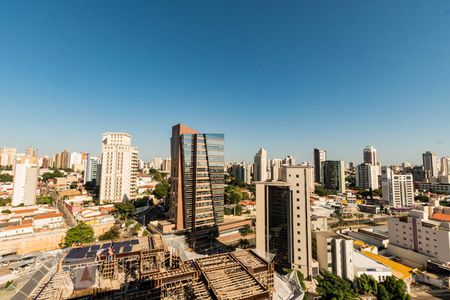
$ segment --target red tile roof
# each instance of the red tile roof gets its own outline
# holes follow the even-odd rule
[[[450,215],[448,214],[438,213],[434,213],[431,218],[431,219],[444,222],[450,222]]]

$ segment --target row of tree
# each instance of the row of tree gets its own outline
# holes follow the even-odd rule
[[[359,299],[359,295],[372,295],[376,296],[377,300],[410,300],[411,298],[407,291],[406,283],[392,276],[387,276],[383,282],[377,282],[373,276],[364,274],[352,281],[342,278],[328,271],[323,271],[318,278],[317,292],[324,300],[346,300]]]

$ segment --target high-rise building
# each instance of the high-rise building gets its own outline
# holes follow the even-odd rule
[[[99,158],[88,153],[84,165],[84,185],[88,182],[96,183],[98,173],[99,159]]]
[[[440,171],[439,182],[442,183],[450,183],[450,157],[446,156],[448,157],[443,157],[441,158],[440,167]]]
[[[47,156],[45,156],[40,158],[40,168],[45,169],[49,168],[50,164],[49,166],[49,157]]]
[[[281,174],[281,168],[283,164],[281,159],[273,159],[269,161],[271,162],[270,163],[271,179],[275,181],[276,181],[280,180]]]
[[[323,182],[322,169],[322,163],[327,160],[326,155],[326,151],[324,150],[319,149],[315,148],[314,151],[314,172],[315,182],[317,183],[321,183]]]
[[[345,184],[345,165],[344,161],[335,161],[327,160],[322,163],[323,181],[323,187],[327,189],[337,191],[344,194],[346,189]]]
[[[283,165],[292,166],[296,165],[296,161],[294,157],[290,155],[289,155],[284,159],[283,159],[282,163]]]
[[[164,172],[170,173],[171,169],[171,159],[169,158],[167,158],[163,160],[161,167],[161,171]]]
[[[301,271],[309,279],[312,275],[312,268],[313,264],[312,257],[311,232],[310,199],[311,189],[311,167],[299,166],[282,166],[281,181],[261,182],[256,183],[256,201],[257,205],[256,228],[256,250],[260,253],[266,253],[273,256],[275,264],[281,267],[287,267]]]
[[[414,191],[413,178],[412,174],[396,174],[388,167],[382,167],[381,174],[382,195],[384,200],[389,202],[390,207],[395,209],[399,208],[412,207],[414,203]]]
[[[157,157],[154,157],[150,165],[150,167],[156,170],[161,170],[161,168],[163,161],[159,156],[155,156]]]
[[[135,198],[136,192],[136,183],[138,168],[138,149],[131,144],[131,137],[128,133],[114,132],[110,132],[102,134],[101,178],[100,176],[100,201],[105,202],[118,202],[127,201]]]
[[[253,181],[257,182],[260,181],[266,181],[267,179],[267,153],[265,149],[264,148],[260,148],[258,152],[256,154],[254,158],[253,179]]]
[[[224,134],[217,134],[201,133],[182,124],[172,126],[171,149],[171,191],[170,195],[171,205],[170,214],[177,230],[189,230],[195,238],[211,233],[212,229],[216,229],[217,225],[223,223],[224,215]]]
[[[363,155],[364,163],[374,165],[378,165],[377,156],[377,150],[372,146],[366,146],[363,150]]]
[[[16,148],[6,147],[4,147],[0,149],[0,166],[4,167],[7,166],[13,166],[15,161],[16,152],[17,152]]]
[[[374,190],[379,188],[379,182],[378,178],[379,174],[379,166],[375,166],[370,164],[361,164],[357,166],[356,171],[356,186],[363,189],[370,190]]]
[[[26,148],[25,155],[29,157],[37,157],[37,149],[33,148],[30,146]]]
[[[428,180],[431,180],[431,178],[438,178],[440,170],[440,159],[438,155],[437,154],[430,151],[426,151],[428,152],[423,153],[422,158],[423,156],[423,167],[424,165],[425,174]]]
[[[242,181],[247,184],[251,184],[251,164],[249,164],[245,162],[235,162],[234,164],[233,162],[229,168],[229,174],[235,178]]]
[[[39,168],[38,163],[38,159],[34,157],[25,156],[16,161],[14,169],[13,193],[12,202],[12,206],[17,206],[21,204],[27,205],[34,205],[36,201],[36,193],[38,178]]]
[[[71,168],[70,161],[71,153],[65,150],[61,153],[61,164],[60,168],[64,169]]]

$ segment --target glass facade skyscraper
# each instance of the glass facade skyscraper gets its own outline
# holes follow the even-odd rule
[[[184,229],[194,232],[208,232],[208,229],[224,222],[224,134],[206,134],[197,132],[181,124],[173,126],[173,132],[171,142],[172,157],[171,180],[171,216],[175,223],[177,231]]]

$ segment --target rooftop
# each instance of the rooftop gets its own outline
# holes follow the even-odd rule
[[[363,251],[362,254],[392,269],[393,275],[398,278],[403,280],[408,278],[411,276],[414,269],[411,268],[402,264],[396,262],[386,257],[372,253],[367,251]]]

